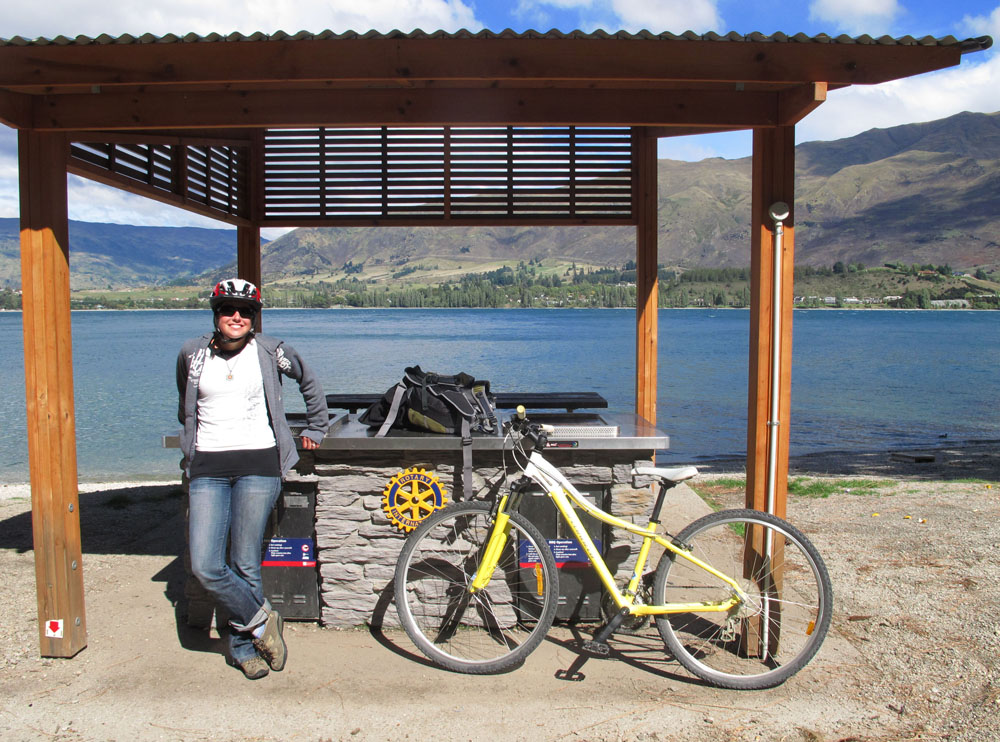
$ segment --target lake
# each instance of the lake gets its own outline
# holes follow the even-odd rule
[[[945,435],[949,441],[1000,438],[998,352],[1000,348],[1000,312],[956,311],[796,310],[794,320],[791,440],[792,455],[827,450],[872,450],[939,445]],[[595,391],[607,398],[611,411],[633,411],[635,310],[450,309],[434,310],[329,310],[271,310],[264,314],[265,331],[289,341],[316,368],[328,393],[381,393],[400,378],[405,367],[416,364],[445,374],[463,371],[491,381],[493,391]],[[174,366],[181,342],[212,327],[209,311],[79,311],[72,314],[79,477],[84,481],[178,477],[178,451],[161,448],[161,435],[177,430]],[[671,436],[671,448],[663,460],[677,463],[745,453],[749,312],[745,310],[685,310],[660,310],[658,427]],[[28,480],[21,314],[0,311],[0,373],[7,391],[0,400],[0,482],[23,482]],[[289,409],[304,409],[293,385],[286,394]]]

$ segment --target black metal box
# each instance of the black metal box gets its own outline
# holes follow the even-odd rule
[[[603,586],[582,549],[549,497],[540,493],[528,493],[520,500],[519,511],[539,529],[553,551],[559,574],[559,601],[556,616],[557,621],[575,622],[598,621],[602,618],[601,603],[604,592]],[[581,521],[601,554],[605,555],[606,525],[583,512],[578,511]],[[604,487],[592,492],[580,491],[600,508],[605,509],[609,495]]]
[[[270,517],[264,540],[261,572],[265,597],[284,618],[318,620],[320,616],[319,595],[319,575],[317,566],[314,532],[316,500],[316,484],[308,482],[285,483]]]

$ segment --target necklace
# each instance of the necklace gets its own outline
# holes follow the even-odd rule
[[[227,359],[223,358],[224,362],[227,367],[227,372],[226,380],[229,381],[233,380],[233,373],[235,368],[238,363],[242,353],[238,353],[232,357],[232,363]]]

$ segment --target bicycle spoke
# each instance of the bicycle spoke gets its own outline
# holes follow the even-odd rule
[[[657,624],[666,643],[679,661],[693,673],[720,686],[739,688],[763,688],[778,684],[802,667],[817,650],[829,626],[832,594],[827,573],[817,552],[802,534],[781,520],[756,511],[743,510],[714,513],[696,521],[678,535],[677,540],[691,546],[693,555],[737,580],[744,598],[730,611],[671,614],[658,617]],[[735,595],[732,587],[679,556],[666,556],[657,570],[653,596],[656,603],[724,603]]]
[[[496,672],[516,664],[541,641],[553,619],[557,600],[554,562],[534,528],[519,516],[512,517],[510,537],[501,554],[494,572],[486,587],[473,593],[469,589],[491,532],[489,509],[484,503],[459,503],[434,514],[410,536],[401,553],[396,576],[396,597],[400,618],[408,634],[422,651],[443,666],[467,672]],[[534,549],[546,552],[542,566],[544,593],[538,597],[533,569],[528,581],[519,561],[519,543],[526,540]]]

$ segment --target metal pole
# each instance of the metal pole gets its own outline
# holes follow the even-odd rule
[[[779,417],[781,312],[781,287],[783,222],[789,217],[789,206],[783,202],[776,202],[769,208],[769,215],[774,223],[773,290],[772,303],[771,403],[768,423],[769,433],[767,472],[767,490],[766,511],[770,514],[774,514],[776,467]],[[762,585],[763,591],[762,611],[763,615],[762,640],[761,644],[762,658],[766,659],[770,644],[769,640],[771,616],[769,595],[772,589],[771,584]],[[767,565],[767,575],[773,568],[772,555],[773,551],[772,534],[769,530],[765,532],[764,552]]]
[[[781,291],[783,222],[789,217],[789,206],[783,202],[776,202],[769,208],[769,215],[773,221],[775,233],[774,243],[772,314],[771,393],[770,415],[767,423],[769,430],[767,476],[767,490],[766,511],[774,515],[774,510],[778,429],[780,424],[779,415],[781,318]]]

